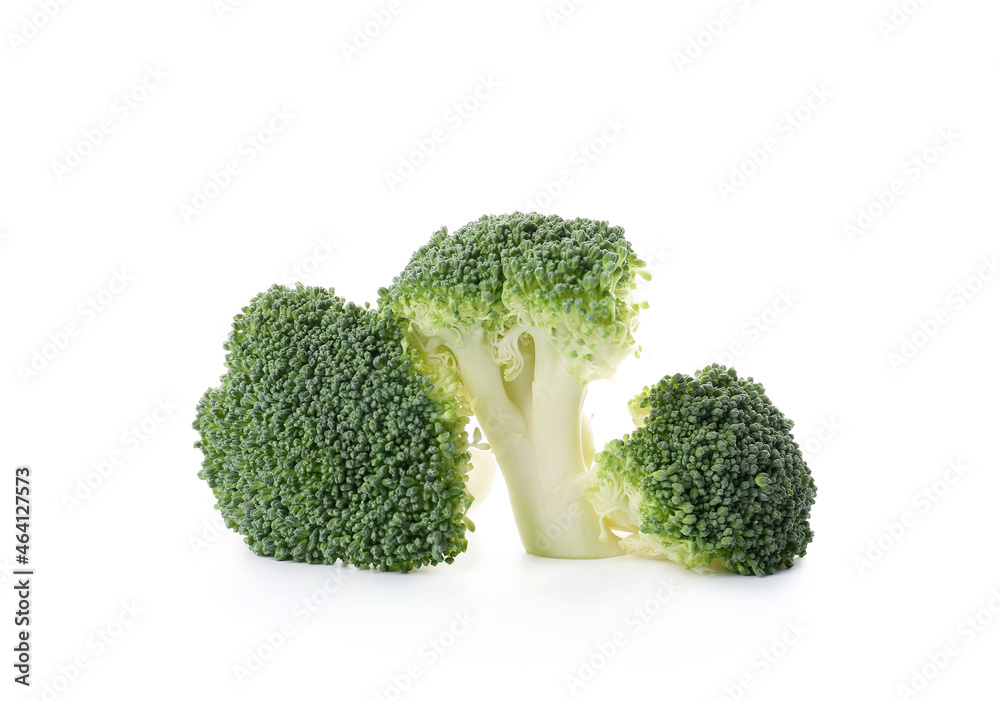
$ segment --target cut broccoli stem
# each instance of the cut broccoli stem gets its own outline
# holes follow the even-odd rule
[[[587,388],[571,375],[543,330],[527,329],[532,338],[533,357],[527,358],[517,377],[505,382],[502,368],[495,362],[482,328],[474,327],[451,339],[443,336],[439,341],[453,352],[475,413],[503,473],[523,545],[529,553],[544,557],[586,559],[616,556],[623,553],[613,538],[602,541],[600,519],[585,498],[588,448],[583,429],[585,418],[581,410]]]

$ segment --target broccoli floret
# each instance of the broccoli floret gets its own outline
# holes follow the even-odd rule
[[[208,390],[198,405],[194,426],[202,437],[196,444],[205,454],[200,476],[212,489],[227,526],[239,532],[255,554],[318,564],[341,562],[399,572],[447,561],[467,550],[466,530],[474,527],[465,515],[472,502],[464,484],[469,461],[466,411],[460,405],[446,375],[424,362],[420,352],[408,347],[391,313],[347,303],[331,290],[299,285],[294,289],[276,285],[253,299],[235,318],[227,344],[226,369],[219,387]]]
[[[620,360],[635,350],[633,336],[640,307],[630,296],[644,265],[624,238],[622,229],[599,221],[517,213],[499,216],[485,216],[450,234],[442,228],[416,253],[390,288],[379,291],[382,301],[402,322],[412,346],[422,349],[427,363],[443,368],[463,392],[463,403],[474,411],[505,478],[523,544],[528,552],[551,557],[594,558],[621,554],[614,542],[601,542],[599,520],[584,498],[586,472],[594,452],[588,421],[582,409],[589,380],[611,376]]]
[[[719,559],[729,570],[742,574],[762,576],[792,565],[794,556],[803,556],[814,535],[807,520],[816,494],[815,482],[791,433],[793,425],[768,399],[761,385],[738,377],[735,370],[713,364],[692,376],[677,374],[638,394],[629,404],[637,429],[622,440],[613,440],[597,457],[588,497],[609,528],[629,534],[619,542],[628,552],[672,560],[690,567],[708,565]]]

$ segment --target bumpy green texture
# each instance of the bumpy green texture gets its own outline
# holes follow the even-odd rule
[[[807,520],[817,492],[813,479],[791,432],[793,425],[768,399],[762,386],[723,366],[712,365],[692,376],[677,374],[640,393],[630,404],[637,428],[630,436],[611,442],[596,458],[595,482],[587,495],[608,526],[632,533],[619,543],[627,550],[648,556],[666,558],[690,566],[708,565],[718,559],[734,573],[763,576],[792,565],[794,556],[803,556],[814,535]]]
[[[418,351],[408,349],[391,314],[347,303],[331,290],[300,285],[293,289],[276,285],[256,297],[235,318],[227,344],[226,370],[219,387],[208,390],[200,401],[194,426],[202,437],[196,445],[205,455],[200,477],[210,484],[227,526],[240,533],[255,554],[312,563],[344,563],[400,572],[448,561],[467,549],[466,530],[473,527],[465,515],[472,501],[464,486],[469,462],[466,412],[460,409],[450,387],[435,386],[436,370],[426,367]]]
[[[462,333],[474,327],[481,327],[499,365],[511,380],[520,371],[521,361],[517,343],[523,329],[545,329],[548,339],[563,356],[571,373],[582,381],[611,375],[622,357],[634,351],[633,332],[637,325],[640,305],[631,299],[637,275],[645,275],[643,262],[636,256],[620,227],[589,219],[566,220],[554,215],[512,213],[507,215],[484,216],[449,235],[446,229],[439,230],[412,257],[405,270],[383,294],[383,299],[428,337],[447,329]]]

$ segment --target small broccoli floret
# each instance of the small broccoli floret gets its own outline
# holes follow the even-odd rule
[[[629,405],[637,427],[631,435],[611,442],[598,456],[588,497],[608,528],[629,534],[619,542],[628,552],[672,560],[690,567],[708,565],[718,560],[735,573],[761,576],[773,573],[779,566],[791,567],[795,556],[803,556],[814,535],[807,520],[817,491],[813,479],[791,432],[793,425],[767,398],[762,386],[723,366],[711,365],[692,377],[680,374],[668,377],[636,396]]]
[[[235,318],[227,344],[226,368],[219,387],[208,390],[198,405],[195,423],[205,460],[199,475],[212,489],[227,526],[239,532],[255,554],[318,564],[341,562],[399,572],[447,561],[467,550],[466,530],[474,527],[465,515],[472,501],[465,484],[469,460],[466,411],[459,405],[447,375],[426,364],[420,352],[408,347],[391,313],[348,304],[331,290],[299,285],[294,289],[276,285],[252,300]]]
[[[593,451],[588,420],[582,409],[588,381],[611,376],[620,361],[635,350],[633,337],[640,305],[631,298],[637,276],[644,276],[643,265],[618,227],[587,219],[564,220],[554,215],[516,214],[482,217],[451,234],[442,228],[414,256],[390,288],[381,291],[382,302],[395,312],[413,346],[422,349],[428,362],[447,369],[481,425],[504,476],[523,543],[528,552],[549,557],[590,558],[621,554],[615,543],[600,542],[600,524],[584,498],[585,476]]]

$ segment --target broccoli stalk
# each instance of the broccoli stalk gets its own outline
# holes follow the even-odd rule
[[[600,542],[601,529],[597,515],[584,501],[585,476],[594,452],[584,446],[583,424],[589,424],[582,412],[587,386],[571,376],[552,345],[539,329],[524,330],[528,346],[537,350],[533,357],[527,356],[518,375],[511,380],[505,380],[488,347],[483,344],[484,335],[480,327],[448,343],[438,337],[440,343],[454,355],[473,409],[507,482],[512,506],[525,550],[536,555],[567,558],[590,558],[614,556],[623,552],[612,542]]]
[[[458,230],[452,237],[440,230],[415,255],[391,288],[382,290],[382,299],[403,322],[405,334],[430,362],[449,369],[464,390],[464,401],[475,414],[504,476],[523,545],[533,555],[564,558],[601,558],[623,553],[612,539],[602,541],[600,517],[586,501],[587,473],[595,451],[583,405],[589,380],[610,376],[621,359],[634,350],[633,332],[639,307],[630,297],[642,265],[618,228],[588,220],[565,221],[554,216],[516,214],[497,217],[485,217]]]

